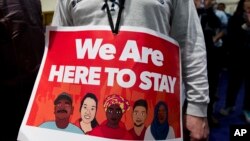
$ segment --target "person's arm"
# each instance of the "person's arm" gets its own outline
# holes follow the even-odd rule
[[[207,116],[207,108],[209,101],[207,73],[207,69],[206,50],[203,33],[197,13],[194,4],[193,0],[173,0],[173,10],[172,21],[171,36],[177,40],[180,45],[181,51],[182,74],[182,78],[184,83],[186,96],[187,108],[184,117],[184,125],[186,129],[190,131],[190,135],[191,139],[197,139],[197,140],[208,137],[208,128],[206,116]]]
[[[171,36],[178,41],[181,49],[182,77],[185,87],[186,96],[187,104],[187,109],[186,113],[192,115],[200,117],[207,117],[207,106],[209,101],[208,90],[207,69],[206,50],[203,33],[197,13],[194,6],[193,0],[173,0],[175,5],[174,13],[172,21]]]
[[[219,32],[213,37],[213,42],[215,43],[221,39],[225,34],[225,31],[223,30]]]

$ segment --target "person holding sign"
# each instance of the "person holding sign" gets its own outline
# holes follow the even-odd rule
[[[70,116],[72,115],[74,107],[72,105],[72,100],[71,96],[67,93],[63,92],[55,99],[54,103],[54,107],[55,121],[48,121],[43,123],[38,127],[53,129],[62,131],[66,131],[76,133],[83,134],[83,133],[80,128],[79,128],[70,122]]]
[[[114,36],[119,35],[119,29],[123,26],[139,27],[152,30],[156,32],[164,35],[172,39],[177,41],[180,47],[182,75],[185,93],[186,109],[184,109],[184,129],[188,131],[188,136],[192,140],[199,140],[206,139],[209,133],[207,119],[207,108],[209,101],[208,91],[207,70],[206,50],[204,42],[204,37],[198,16],[194,4],[193,0],[145,0],[141,1],[135,0],[93,0],[89,1],[77,0],[59,0],[57,3],[52,22],[52,26],[109,26],[114,35]],[[165,78],[169,78],[166,75]]]

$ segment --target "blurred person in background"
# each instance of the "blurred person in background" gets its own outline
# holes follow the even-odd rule
[[[3,93],[0,94],[5,102],[2,102],[1,106],[4,107],[3,110],[4,115],[2,115],[3,119],[2,121],[6,123],[2,127],[3,129],[1,137],[0,135],[0,140],[7,141],[16,141],[18,132],[20,126],[28,103],[32,90],[43,54],[44,44],[44,37],[42,21],[42,17],[41,4],[39,0],[0,0],[0,67],[1,65],[0,74],[0,88]],[[6,108],[6,101],[9,103]]]
[[[243,84],[245,98],[244,96],[243,111],[244,115],[247,122],[250,123],[250,72],[250,68],[249,64],[250,56],[250,19],[250,0],[240,0],[237,6],[236,10],[232,16],[229,21],[228,28],[228,37],[226,41],[226,44],[229,49],[229,59],[230,63],[229,68],[229,79],[227,93],[226,102],[225,107],[220,110],[220,113],[225,116],[229,115],[229,114],[235,110],[235,103],[240,90]]]
[[[223,45],[223,37],[225,36],[228,22],[228,18],[225,12],[217,9],[216,7],[217,5],[216,0],[205,0],[205,7],[208,8],[212,7],[213,8],[216,15],[219,19],[221,23],[221,24],[220,28],[216,31],[216,35],[213,37],[213,41],[214,41],[216,47],[219,48],[219,56],[221,56],[221,49]],[[219,60],[217,61],[222,61],[220,60]]]
[[[80,0],[58,0],[57,3],[52,22],[52,26],[95,26],[99,25],[106,26],[110,26],[111,30],[115,35],[119,34],[120,26],[129,26],[146,28],[158,32],[176,40],[180,44],[183,83],[185,86],[185,96],[183,95],[187,106],[183,107],[184,115],[184,128],[188,137],[192,140],[200,140],[208,138],[209,131],[207,121],[207,106],[209,102],[208,92],[207,69],[207,64],[206,51],[204,43],[204,38],[197,14],[195,10],[193,0],[154,0],[156,1],[148,0],[92,0],[88,1]]]
[[[222,42],[221,55],[222,60],[221,61],[221,66],[223,70],[227,70],[228,66],[228,64],[231,62],[228,62],[228,49],[225,45],[225,41],[227,37],[226,38],[227,34],[227,24],[224,29],[224,31],[225,31],[223,36],[222,37]],[[217,10],[223,11],[227,17],[228,21],[230,19],[232,15],[230,13],[226,12],[226,4],[224,3],[218,3],[216,7],[217,7]]]
[[[213,41],[215,45],[215,51],[214,55],[216,55],[216,57],[217,69],[215,74],[216,74],[218,79],[217,80],[219,80],[219,77],[221,73],[222,69],[226,68],[226,63],[227,55],[224,43],[225,37],[226,39],[228,21],[229,17],[226,14],[226,12],[219,9],[218,10],[218,5],[216,1],[217,0],[205,0],[205,6],[206,8],[210,8],[214,9],[215,14],[219,19],[221,23],[220,27],[217,30],[216,28],[216,33],[214,37],[213,35]],[[217,81],[216,85],[216,92],[217,94],[218,81]],[[216,100],[218,97],[216,93],[215,95]]]
[[[217,9],[223,11],[226,15],[228,18],[229,19],[232,15],[230,13],[226,12],[226,4],[224,3],[218,3],[217,5]]]
[[[210,102],[208,106],[208,121],[210,126],[214,125],[214,122],[218,122],[213,119],[213,106],[216,100],[217,91],[218,87],[220,72],[220,62],[219,64],[220,54],[218,44],[219,41],[222,34],[223,30],[222,30],[224,27],[221,20],[220,19],[216,14],[216,9],[214,8],[215,2],[214,0],[194,0],[198,15],[200,17],[200,21],[203,31],[205,40],[207,55],[207,68],[208,72],[209,92]],[[222,32],[217,32],[220,31]]]

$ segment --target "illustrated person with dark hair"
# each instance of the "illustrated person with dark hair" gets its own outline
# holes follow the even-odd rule
[[[119,31],[121,26],[139,27],[149,29],[162,34],[174,40],[176,40],[180,47],[181,57],[181,69],[184,88],[185,100],[187,103],[186,109],[183,109],[184,113],[184,129],[188,130],[190,139],[199,140],[207,138],[209,133],[207,121],[207,107],[209,102],[208,89],[209,88],[207,78],[207,66],[206,51],[202,29],[200,23],[194,4],[193,0],[102,0],[93,0],[89,1],[81,0],[58,0],[57,3],[52,22],[52,26],[110,26],[110,31],[115,36],[119,35]]]
[[[154,112],[154,116],[153,120],[151,124],[147,129],[145,135],[144,140],[162,140],[171,139],[175,138],[175,134],[172,126],[169,125],[168,120],[168,108],[165,102],[161,101],[160,102],[159,101],[155,107]]]
[[[82,129],[85,134],[89,134],[87,133],[93,130],[92,129],[99,125],[95,117],[97,117],[96,116],[98,101],[96,97],[93,93],[87,93],[83,98],[81,102],[80,109],[81,117],[75,124]]]
[[[146,129],[145,122],[146,119],[148,114],[148,106],[147,101],[143,99],[138,99],[140,100],[135,101],[133,108],[132,116],[134,124],[134,127],[129,130],[129,131],[135,140],[143,140],[144,138]]]
[[[4,108],[2,112],[9,116],[3,116],[2,120],[8,124],[3,125],[3,130],[1,135],[0,140],[11,141],[16,140],[21,123],[25,113],[34,84],[40,64],[42,59],[44,48],[45,41],[44,34],[44,29],[43,25],[42,16],[41,4],[40,0],[0,0],[0,67],[1,65],[0,74],[0,88],[3,92],[7,92],[7,94],[2,94],[3,98],[8,101],[12,101],[13,109]],[[4,106],[3,102],[0,106]]]
[[[119,95],[113,94],[114,95],[109,95],[104,101],[104,106],[106,114],[107,120],[105,121],[100,125],[94,128],[89,134],[91,135],[108,138],[114,139],[118,139],[133,140],[133,139],[132,135],[128,132],[124,124],[121,120],[122,117],[124,113],[128,110],[130,105],[129,104],[128,100],[124,99],[123,97]]]
[[[62,94],[57,95],[59,96],[54,100],[54,107],[55,121],[48,121],[43,123],[38,127],[53,129],[63,131],[71,132],[76,133],[83,134],[82,130],[76,126],[74,124],[70,123],[70,117],[73,113],[74,108],[72,104],[72,98],[68,93],[64,92],[60,93]]]

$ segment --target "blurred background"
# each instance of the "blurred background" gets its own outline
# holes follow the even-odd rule
[[[41,0],[42,8],[44,19],[44,25],[48,25],[50,24],[52,19],[53,13],[56,3],[57,0]],[[217,4],[218,3],[222,2],[226,4],[226,10],[228,13],[232,13],[234,12],[236,7],[239,0],[217,0]]]

